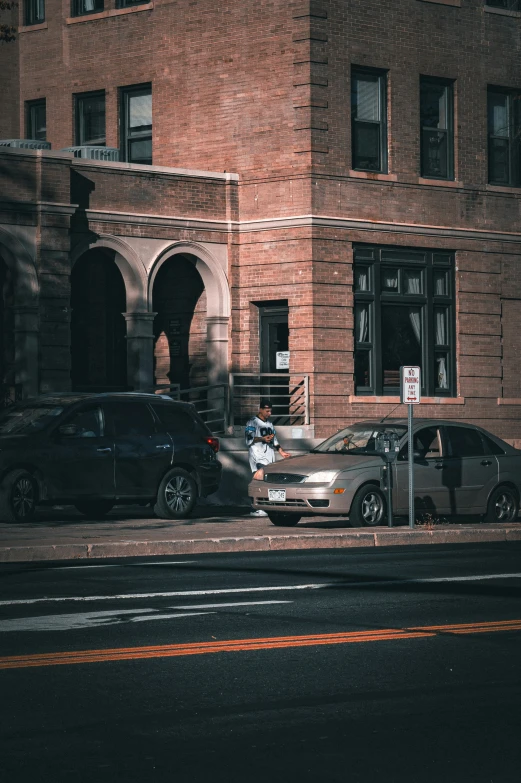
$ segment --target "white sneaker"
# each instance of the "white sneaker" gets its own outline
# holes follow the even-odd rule
[[[253,511],[249,514],[252,516],[261,517],[267,517],[268,515],[266,512],[260,509],[259,510]]]

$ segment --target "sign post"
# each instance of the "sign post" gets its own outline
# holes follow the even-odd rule
[[[414,498],[414,461],[413,438],[413,405],[421,403],[421,377],[420,368],[415,366],[403,366],[400,368],[401,390],[401,402],[407,404],[408,408],[408,486],[409,516],[409,527],[414,528],[415,515]]]

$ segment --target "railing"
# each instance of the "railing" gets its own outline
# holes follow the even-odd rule
[[[271,419],[280,426],[290,425],[309,425],[309,376],[286,373],[231,373],[230,378],[229,411],[228,422],[230,426],[244,424],[252,415],[258,411],[260,398],[267,397],[271,400],[273,407]]]
[[[228,425],[229,395],[228,385],[223,383],[205,386],[200,386],[188,389],[181,389],[178,384],[156,386],[150,390],[158,394],[167,394],[173,399],[191,403],[211,431],[215,434],[226,434]]]

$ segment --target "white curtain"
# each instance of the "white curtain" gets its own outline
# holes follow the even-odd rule
[[[367,342],[369,337],[368,322],[368,317],[369,315],[367,306],[358,306],[356,313],[356,320],[357,342]]]
[[[448,388],[448,382],[446,366],[446,358],[442,357],[437,358],[438,370],[437,384],[438,388],[444,389]]]
[[[441,296],[446,295],[445,274],[436,276],[435,283],[435,296]]]
[[[379,90],[378,77],[368,76],[358,76],[356,81],[357,119],[364,121],[380,121]]]
[[[37,0],[37,19],[43,22],[45,19],[45,0]]]
[[[368,271],[367,269],[357,270],[357,290],[362,291],[369,291]]]
[[[84,8],[86,12],[90,12],[94,10],[94,0],[84,0]]]
[[[398,276],[397,272],[391,273],[384,273],[384,287],[388,289],[398,289]]]
[[[446,327],[445,310],[437,310],[435,313],[435,345],[446,345],[447,343]]]
[[[415,336],[418,343],[421,345],[421,312],[420,308],[410,308],[409,315],[410,322]]]
[[[407,293],[412,294],[417,294],[421,293],[421,272],[407,272]]]

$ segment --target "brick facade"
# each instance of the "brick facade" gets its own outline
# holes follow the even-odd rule
[[[143,292],[164,256],[178,243],[194,259],[210,254],[198,269],[206,289],[193,317],[190,343],[198,378],[206,378],[201,359],[205,328],[226,330],[227,339],[214,338],[226,353],[227,369],[237,372],[259,371],[259,304],[287,301],[292,373],[310,375],[311,419],[317,436],[327,435],[347,421],[404,412],[396,398],[355,394],[354,375],[353,248],[360,244],[452,253],[455,259],[456,379],[453,396],[428,397],[421,409],[426,416],[472,420],[509,439],[521,439],[521,387],[518,378],[521,233],[519,227],[521,189],[487,184],[487,85],[520,90],[520,14],[497,12],[478,0],[392,0],[261,0],[227,4],[161,0],[120,10],[107,0],[103,14],[66,18],[59,0],[46,0],[46,23],[36,29],[22,28],[12,50],[20,78],[2,126],[3,137],[23,137],[24,102],[45,97],[51,154],[6,154],[8,168],[18,172],[3,189],[11,203],[1,224],[33,229],[41,308],[40,389],[68,383],[70,270],[76,253],[97,243],[124,257],[127,245],[143,279],[142,301],[129,305],[127,284],[127,310],[140,313],[153,308]],[[153,122],[153,167],[73,161],[54,152],[74,143],[74,94],[105,89],[107,146],[120,147],[118,89],[142,83],[152,84]],[[387,73],[388,169],[384,174],[353,170],[351,128],[351,67],[379,68]],[[452,80],[454,93],[454,180],[436,180],[420,176],[420,75]],[[222,273],[227,280],[229,304],[221,304],[219,284],[211,294],[207,280]],[[38,211],[40,201],[57,206]]]

